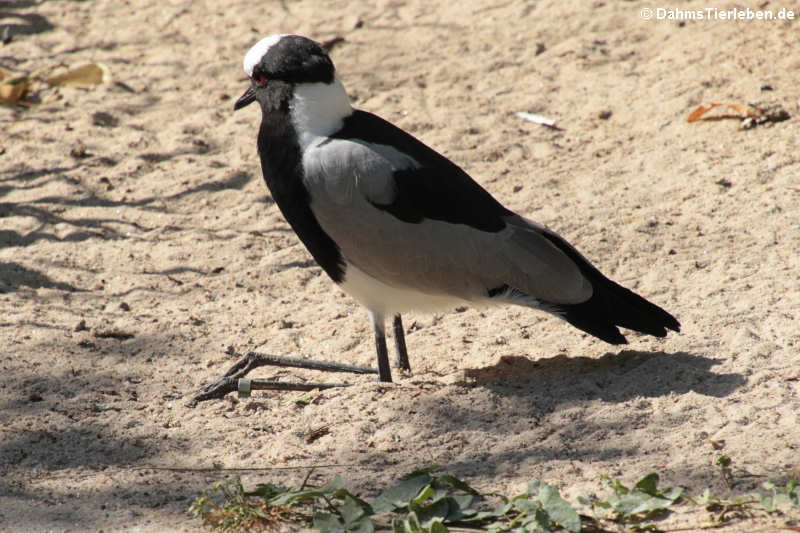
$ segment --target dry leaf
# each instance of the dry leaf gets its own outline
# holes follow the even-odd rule
[[[106,82],[110,79],[110,70],[107,65],[98,62],[84,65],[71,69],[64,73],[46,79],[47,83],[52,86],[65,86],[89,88],[96,85]]]
[[[0,103],[8,105],[14,105],[22,100],[31,88],[31,79],[27,76],[11,77],[10,73],[0,68]]]
[[[734,118],[741,119],[750,117],[755,118],[760,115],[758,110],[746,104],[732,103],[711,103],[699,106],[687,117],[687,122],[694,122],[700,120],[717,120],[729,118]],[[730,114],[709,116],[705,116],[710,110],[721,106],[726,106],[734,110],[736,114]]]
[[[694,122],[700,120],[719,120],[731,118],[737,119],[741,119],[741,129],[749,129],[762,124],[780,122],[791,118],[789,114],[779,103],[773,102],[757,102],[748,104],[730,103],[713,103],[699,106],[691,113],[687,119],[688,122]],[[717,114],[710,116],[705,116],[709,111],[720,106],[724,106],[733,109],[735,113],[721,114]]]
[[[304,441],[309,444],[330,433],[330,425],[326,425],[315,429],[310,430],[306,433],[303,436]]]
[[[761,124],[782,122],[791,118],[790,114],[778,102],[764,101],[750,103],[750,107],[757,111],[757,116],[753,117],[748,117],[742,121],[742,129],[748,129]]]

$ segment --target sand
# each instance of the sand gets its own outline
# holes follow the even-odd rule
[[[112,80],[93,89],[35,85],[30,107],[0,107],[0,529],[7,531],[195,531],[201,526],[186,510],[200,491],[244,468],[243,482],[299,483],[314,464],[316,481],[342,474],[351,490],[368,496],[416,467],[435,463],[484,491],[517,492],[531,479],[544,478],[572,498],[597,490],[603,473],[631,483],[651,471],[693,493],[743,494],[767,479],[800,478],[800,325],[800,136],[796,21],[643,20],[640,2],[441,2],[413,1],[157,2],[6,2],[0,23],[13,25],[12,41],[0,49],[0,66],[19,74],[47,66],[107,63]],[[189,409],[185,404],[201,384],[217,377],[247,350],[371,366],[376,363],[367,313],[325,277],[284,221],[264,186],[254,143],[260,116],[255,105],[233,114],[232,103],[247,86],[240,59],[257,39],[276,32],[300,33],[319,40],[344,37],[331,54],[355,105],[385,117],[451,158],[511,209],[559,231],[610,277],[671,311],[684,329],[661,340],[630,333],[628,346],[612,347],[542,313],[512,306],[404,316],[413,371],[385,387],[369,376],[332,376],[309,371],[259,369],[252,377],[312,380],[345,379],[356,386],[326,392],[312,405],[296,406],[297,392],[255,392],[249,400],[230,396]],[[744,130],[738,120],[685,121],[700,103],[777,101],[793,118]],[[776,527],[786,518],[761,514],[729,523],[730,532]],[[668,517],[661,528],[702,525],[706,515],[685,510]],[[734,488],[726,488],[715,460],[723,453],[733,460]],[[555,118],[558,130],[524,121],[517,111]],[[310,443],[303,436],[322,426],[329,432]],[[765,9],[792,8],[767,1]]]

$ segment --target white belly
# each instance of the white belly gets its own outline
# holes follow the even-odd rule
[[[346,268],[344,281],[340,284],[341,288],[372,312],[387,317],[413,310],[427,312],[449,310],[459,305],[463,305],[465,300],[442,294],[429,294],[406,288],[390,286],[364,272],[353,265],[348,263]]]

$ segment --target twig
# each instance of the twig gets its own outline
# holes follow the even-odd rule
[[[300,491],[305,490],[308,481],[315,469],[316,468],[312,467],[307,474],[304,479],[299,489]]]

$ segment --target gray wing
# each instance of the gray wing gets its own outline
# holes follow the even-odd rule
[[[338,245],[344,258],[364,272],[388,285],[472,301],[488,299],[491,291],[504,287],[512,287],[535,299],[553,303],[568,304],[581,303],[592,296],[592,287],[573,260],[544,236],[544,228],[505,209],[467,176],[458,167],[431,165],[430,157],[421,157],[424,166],[412,155],[383,144],[334,138],[307,149],[303,158],[305,185],[311,197],[311,209],[322,227]],[[422,211],[407,217],[391,210],[402,197],[406,203],[415,198],[429,211],[438,206],[446,206],[447,215],[430,218]],[[457,180],[469,179],[473,192],[463,200],[451,184],[438,185],[430,180],[449,180],[453,167],[462,173]],[[469,223],[482,210],[499,214],[502,224],[476,227]],[[415,184],[427,184],[417,191],[407,190]],[[401,183],[396,178],[401,175],[408,178]],[[458,205],[459,198],[470,205]],[[462,208],[470,212],[457,213]]]

